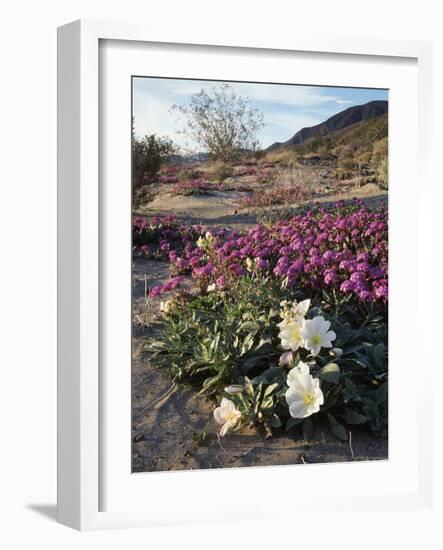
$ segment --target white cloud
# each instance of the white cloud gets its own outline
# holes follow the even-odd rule
[[[255,101],[275,103],[282,105],[301,107],[312,107],[331,102],[347,102],[347,100],[341,100],[339,95],[332,93],[329,88],[298,85],[293,85],[258,83],[242,83],[230,82],[229,85],[241,95],[246,96]],[[136,80],[136,89],[145,93],[151,93],[154,89],[157,93],[161,92],[175,101],[182,101],[202,89],[208,90],[219,85],[218,81],[201,81],[170,79],[153,79],[145,78]]]
[[[248,95],[252,100],[276,103],[283,105],[299,107],[315,107],[330,102],[337,101],[338,97],[329,93],[327,88],[317,88],[305,86],[287,85],[272,85],[240,84],[235,86],[242,95]]]

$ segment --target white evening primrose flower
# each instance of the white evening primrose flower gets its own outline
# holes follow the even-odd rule
[[[288,350],[295,351],[303,344],[304,340],[302,334],[302,329],[304,324],[303,320],[297,319],[290,322],[284,322],[279,324],[280,330],[279,337],[281,340],[281,345],[284,349]]]
[[[226,398],[223,398],[219,407],[214,410],[214,416],[215,420],[218,424],[222,426],[220,432],[220,436],[223,437],[228,431],[236,426],[240,420],[241,416],[241,412],[236,408],[234,403],[230,400]]]
[[[290,388],[292,384],[296,382],[297,378],[301,375],[309,375],[310,371],[309,366],[305,363],[301,361],[299,361],[297,365],[289,371],[286,382]]]
[[[215,283],[211,283],[213,284],[208,285],[207,290],[207,292],[211,292],[216,290],[216,285]]]
[[[289,410],[290,415],[294,418],[306,418],[319,411],[324,402],[324,397],[319,384],[319,379],[313,377],[309,374],[297,374],[293,378],[289,387],[285,395]]]
[[[331,323],[325,320],[322,316],[318,316],[311,320],[306,320],[301,331],[301,334],[304,340],[303,347],[308,350],[314,355],[318,354],[321,348],[332,348],[331,341],[335,340],[336,336],[335,332],[329,330]]]

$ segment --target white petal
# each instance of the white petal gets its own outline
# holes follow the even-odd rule
[[[221,408],[223,407],[219,407],[215,409],[213,414],[214,414],[215,421],[220,425],[225,423],[225,414],[223,409]]]
[[[224,410],[226,412],[233,412],[236,408],[234,403],[230,400],[226,398],[223,398],[221,402],[221,406]]]
[[[294,402],[289,406],[289,410],[290,414],[293,418],[304,418],[310,415],[310,414],[306,406],[303,401],[299,401],[301,402]]]
[[[324,318],[321,316],[316,316],[313,320],[312,318],[311,324],[312,328],[314,328],[316,332],[321,328],[324,322]]]
[[[290,370],[287,377],[287,385],[291,385],[296,382],[296,378],[301,375],[309,375],[310,371],[309,370],[309,366],[304,363],[301,360],[297,365],[297,366]]]
[[[224,437],[228,431],[229,431],[232,426],[232,421],[227,421],[222,427],[220,431],[220,437]]]
[[[326,333],[325,338],[326,338],[330,341],[332,341],[336,339],[336,333],[334,331],[330,331]]]
[[[307,408],[307,416],[309,416],[316,413],[320,410],[320,408],[319,404],[315,403],[311,405]]]
[[[308,320],[304,322],[302,327],[301,330],[301,334],[303,338],[307,339],[311,336],[312,332],[312,321],[310,320]]]
[[[309,298],[298,303],[296,307],[296,313],[302,317],[304,317],[309,309],[311,300]]]
[[[303,374],[298,377],[298,380],[304,391],[304,393],[307,392],[311,392],[312,388],[312,384],[313,378],[310,374]]]
[[[330,321],[323,321],[322,328],[321,326],[321,330],[325,335],[329,329],[331,325]]]
[[[292,390],[294,395],[302,396],[305,392],[305,388],[302,382],[301,377],[304,375],[299,374],[297,375],[293,375],[289,381],[287,380],[288,385],[290,390]]]
[[[297,398],[297,394],[291,393],[289,389],[286,393],[286,400],[288,404],[289,411],[291,416],[295,418],[303,418],[306,413],[306,406],[301,398]]]

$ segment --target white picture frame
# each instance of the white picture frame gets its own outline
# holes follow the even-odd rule
[[[154,44],[157,50],[162,47],[189,48],[190,40],[185,31],[167,36],[143,25],[95,21],[79,21],[60,27],[58,34],[58,279],[58,522],[77,529],[84,530],[242,519],[259,519],[271,513],[266,508],[266,499],[296,507],[303,501],[315,506],[316,513],[326,513],[333,505],[338,513],[346,513],[358,504],[362,509],[372,510],[427,507],[431,505],[432,487],[430,409],[424,405],[424,386],[409,386],[416,400],[410,424],[418,430],[414,443],[414,456],[394,485],[383,494],[367,490],[356,494],[353,489],[364,472],[353,465],[322,465],[316,476],[319,486],[313,490],[311,500],[303,493],[301,500],[285,496],[282,489],[254,492],[227,510],[219,490],[215,505],[188,501],[186,494],[197,484],[196,496],[209,482],[220,488],[227,483],[250,483],[251,487],[264,478],[268,487],[273,483],[278,487],[296,466],[237,469],[198,472],[162,473],[150,478],[132,475],[130,485],[149,487],[151,505],[141,506],[137,499],[130,502],[131,491],[115,492],[111,507],[103,506],[102,484],[114,482],[114,472],[102,455],[111,450],[104,438],[106,410],[102,380],[105,367],[99,345],[102,328],[103,303],[107,295],[107,284],[102,286],[103,248],[100,233],[100,218],[106,217],[105,208],[113,208],[119,197],[104,201],[99,172],[102,143],[99,123],[101,109],[99,90],[101,64],[105,58],[100,53],[100,44],[107,40],[126,45],[126,56],[133,46]],[[193,49],[211,60],[215,48],[228,49],[231,57],[269,53],[282,59],[292,52],[370,60],[387,59],[393,68],[407,59],[414,63],[418,87],[414,109],[417,114],[418,147],[414,144],[417,161],[420,197],[431,187],[428,158],[431,121],[430,100],[431,50],[430,43],[302,35],[293,38],[246,40],[241,37],[208,36],[192,36]],[[411,274],[410,284],[416,285],[417,293],[411,300],[411,310],[420,314],[422,302],[433,290],[426,284],[423,268]],[[420,235],[430,232],[432,220],[427,214],[424,199],[419,197],[417,224]],[[430,265],[432,249],[412,243],[419,265]],[[347,479],[348,488],[339,494],[339,484],[324,485],[330,471],[340,480]],[[405,220],[394,211],[392,231],[399,236]],[[395,478],[396,461],[391,461],[391,472],[382,473]],[[401,262],[400,248],[391,259]],[[402,208],[406,211],[411,204],[406,198]],[[373,475],[378,465],[372,465],[368,476]],[[127,411],[122,423],[127,423],[131,413]],[[401,485],[407,476],[411,485]],[[397,304],[403,298],[399,289]],[[167,498],[161,498],[162,486]]]

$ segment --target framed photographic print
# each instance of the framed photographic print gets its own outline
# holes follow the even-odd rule
[[[366,510],[430,505],[431,475],[424,384],[414,373],[414,359],[403,344],[406,335],[418,333],[423,297],[430,292],[421,266],[429,260],[429,249],[419,247],[419,237],[430,229],[423,198],[429,182],[426,161],[429,120],[430,47],[426,43],[311,37],[256,43],[212,37],[161,36],[142,26],[82,20],[59,29],[59,321],[58,452],[59,521],[79,529],[90,529],[276,517],[315,506],[316,513],[350,509],[357,503]],[[408,418],[408,438],[404,438],[404,418]]]

